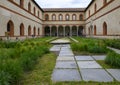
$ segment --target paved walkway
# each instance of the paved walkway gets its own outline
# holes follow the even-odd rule
[[[71,49],[69,44],[64,44],[60,45],[55,45],[49,50],[54,51],[56,51],[57,48],[57,52],[59,49],[59,54],[56,61],[56,65],[52,75],[52,78],[51,78],[53,82],[68,81],[87,81],[104,82],[110,82],[114,81],[114,79],[118,81],[120,81],[120,70],[118,69],[104,69],[95,61],[98,60],[103,60],[105,59],[105,55],[97,56],[74,56],[74,55]]]

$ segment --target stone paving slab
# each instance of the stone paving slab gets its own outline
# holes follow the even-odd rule
[[[80,69],[82,77],[84,81],[89,81],[102,82],[112,82],[113,80],[113,78],[103,69]]]
[[[95,61],[79,61],[77,62],[80,69],[83,68],[103,68]]]
[[[57,61],[56,64],[55,68],[77,68],[76,62],[74,61]]]
[[[81,81],[81,78],[79,73],[77,69],[54,69],[52,76],[52,81],[54,82],[67,81]]]
[[[74,57],[74,55],[60,55],[57,57]]]
[[[57,61],[74,61],[74,57],[59,57],[58,56]]]
[[[95,60],[105,60],[106,56],[107,55],[96,55],[92,56]]]
[[[73,55],[73,52],[67,51],[60,51],[60,54],[63,54],[61,53],[66,54],[64,53],[69,54],[70,53],[71,54],[72,53]]]
[[[120,69],[107,69],[108,72],[118,81],[120,81]]]
[[[95,60],[90,56],[75,56],[75,57],[77,61],[86,60]]]

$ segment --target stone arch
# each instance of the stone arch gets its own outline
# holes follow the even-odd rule
[[[38,19],[40,15],[39,11],[38,10]]]
[[[105,21],[103,24],[103,35],[107,35],[107,23]]]
[[[70,26],[65,26],[65,36],[70,36]]]
[[[59,14],[59,20],[63,20],[63,15],[61,14]]]
[[[7,30],[8,36],[9,36],[13,37],[14,35],[14,23],[10,20],[7,24]]]
[[[22,22],[20,25],[20,36],[24,36],[24,24]]]
[[[50,27],[49,26],[45,26],[45,36],[50,36]]]
[[[96,35],[96,25],[94,25],[94,35]]]
[[[36,27],[34,27],[33,31],[33,35],[36,36]]]
[[[36,8],[34,6],[34,14],[36,17]]]
[[[28,6],[28,11],[31,12],[31,3],[29,1]]]
[[[51,29],[51,35],[53,36],[57,36],[57,27],[56,26],[52,26]]]
[[[40,28],[38,28],[38,37],[40,34]]]
[[[63,31],[64,27],[63,26],[59,26],[58,29],[58,36],[63,36],[64,34],[64,29]]]
[[[67,21],[71,20],[70,19],[70,15],[69,14],[65,14],[67,15],[65,16]]]
[[[97,10],[97,6],[95,2],[94,9],[95,14]]]
[[[77,26],[72,26],[72,36],[77,36]]]
[[[49,20],[49,15],[47,14],[45,14],[45,20]]]
[[[90,35],[90,26],[88,29],[88,35]]]
[[[56,20],[56,15],[54,14],[52,14],[52,20]]]
[[[79,26],[78,29],[78,36],[82,36],[83,34],[83,26]]]
[[[72,16],[72,20],[76,20],[76,14],[73,14]]]
[[[31,36],[31,26],[29,24],[28,31],[28,36]]]
[[[20,0],[20,7],[22,7],[23,9],[24,5],[24,0]]]
[[[83,19],[83,14],[80,14],[79,18],[81,22]]]

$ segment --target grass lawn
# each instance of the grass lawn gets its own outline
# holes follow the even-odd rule
[[[56,61],[56,57],[57,58],[55,54],[51,53],[47,54],[38,59],[38,63],[35,67],[34,70],[28,73],[25,73],[24,78],[21,83],[23,83],[20,85],[50,85],[51,83],[51,78],[52,72],[55,66]]]

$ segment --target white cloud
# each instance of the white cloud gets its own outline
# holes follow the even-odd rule
[[[89,4],[91,0],[34,0],[41,6],[39,7],[46,8],[76,8],[85,7]]]

